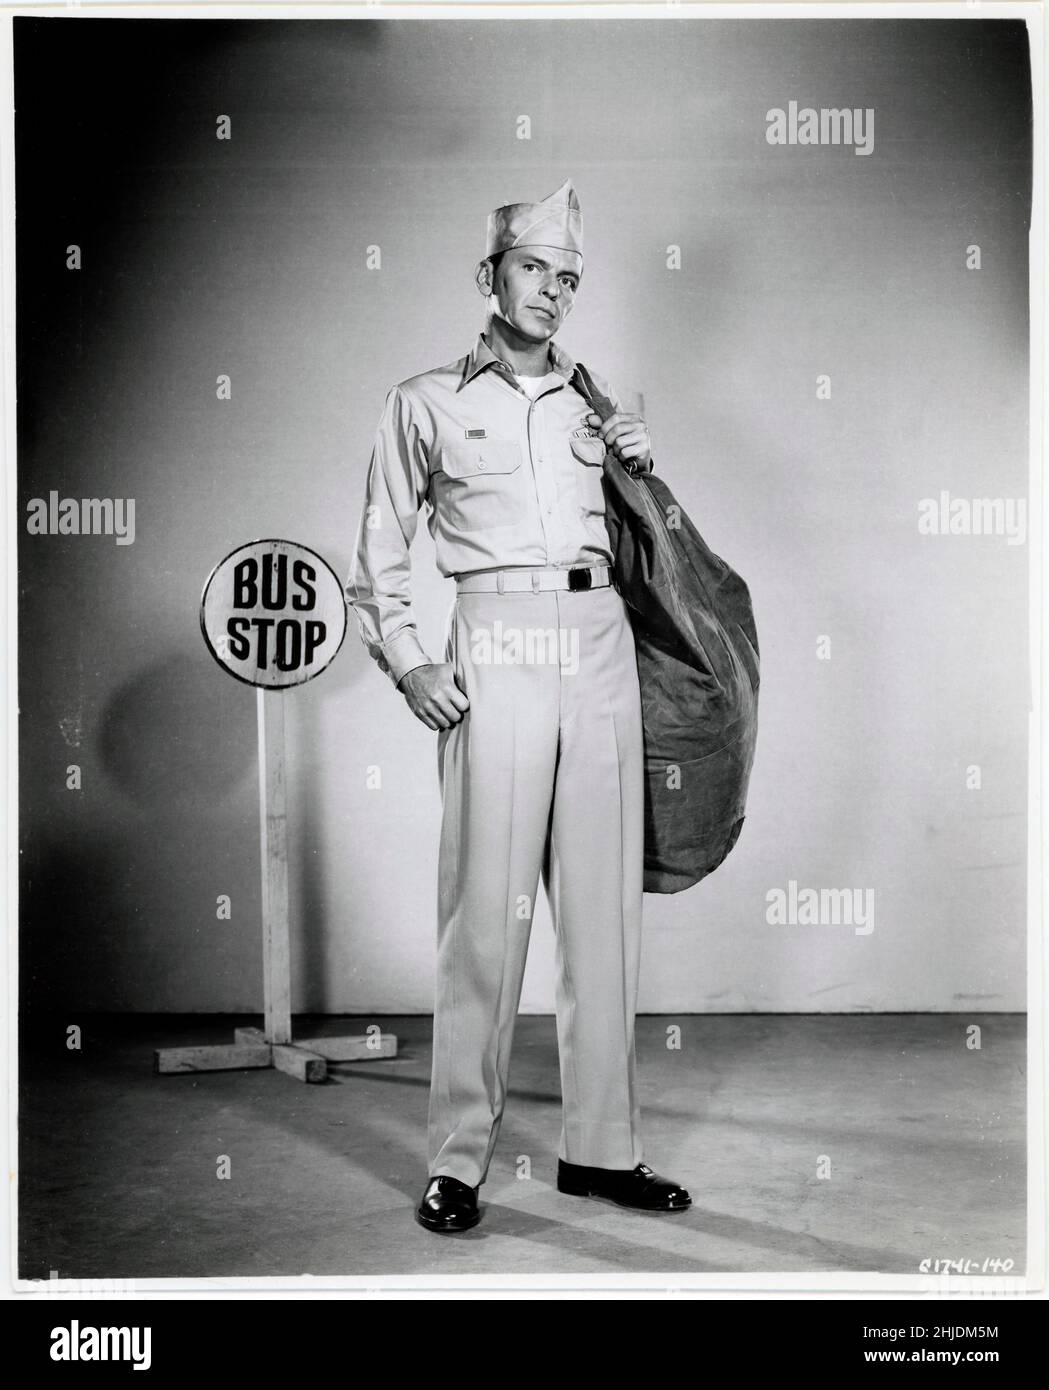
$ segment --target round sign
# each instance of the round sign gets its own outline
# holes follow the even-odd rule
[[[347,623],[345,592],[337,575],[321,557],[303,545],[280,539],[261,539],[241,546],[215,566],[203,589],[200,617],[202,631],[210,652],[227,672],[250,685],[272,688],[292,687],[310,680],[326,668],[337,654],[345,635]]]

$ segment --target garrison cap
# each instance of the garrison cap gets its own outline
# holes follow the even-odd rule
[[[566,180],[558,190],[538,203],[515,203],[502,206],[488,213],[485,257],[519,246],[541,245],[582,254],[583,225],[579,202],[570,180]]]

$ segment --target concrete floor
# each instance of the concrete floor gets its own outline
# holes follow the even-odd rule
[[[27,1029],[21,1058],[19,1272],[21,1278],[130,1278],[643,1272],[716,1273],[827,1271],[917,1274],[922,1258],[1003,1258],[1021,1275],[1025,1259],[1025,1017],[1017,1015],[731,1016],[639,1017],[638,1048],[647,1162],[689,1186],[695,1204],[685,1214],[650,1216],[557,1193],[554,1185],[560,1113],[554,1021],[549,1016],[518,1019],[506,1116],[488,1182],[481,1188],[482,1222],[473,1231],[452,1237],[429,1234],[411,1214],[423,1187],[431,1021],[427,1016],[381,1020],[401,1043],[396,1060],[339,1065],[325,1084],[306,1086],[272,1070],[156,1077],[151,1071],[153,1047],[232,1041],[232,1026],[250,1018],[98,1018],[85,1024],[82,1052],[65,1050],[65,1022]],[[299,1020],[296,1034],[359,1032],[365,1020]],[[976,1021],[983,1028],[982,1050],[966,1049],[966,1028]],[[666,1050],[666,1027],[681,1025],[682,1049]],[[231,1159],[231,1179],[216,1178],[216,1161],[224,1153]],[[821,1154],[830,1158],[830,1178],[816,1176]],[[516,1176],[521,1155],[531,1160],[531,1177]]]

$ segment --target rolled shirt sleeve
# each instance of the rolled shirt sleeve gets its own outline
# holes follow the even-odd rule
[[[410,402],[399,385],[389,391],[376,435],[367,475],[364,504],[358,528],[351,571],[345,589],[347,604],[353,608],[363,642],[383,672],[396,685],[409,671],[432,661],[421,645],[411,602],[411,570],[409,550],[417,528],[418,515],[429,487],[428,449],[415,420]]]

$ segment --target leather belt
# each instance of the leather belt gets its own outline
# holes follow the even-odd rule
[[[482,592],[540,592],[552,590],[565,590],[576,592],[610,586],[610,567],[605,564],[588,567],[524,569],[516,568],[456,575],[457,593]]]

